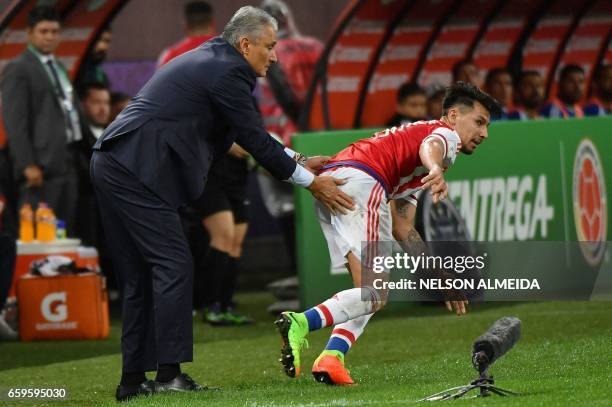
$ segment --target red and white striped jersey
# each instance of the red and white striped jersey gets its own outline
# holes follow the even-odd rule
[[[322,168],[328,168],[340,166],[350,166],[358,168],[366,172],[375,178],[383,185],[389,199],[404,199],[415,205],[417,200],[416,194],[420,189],[422,184],[421,179],[430,172],[422,163],[419,154],[419,150],[422,143],[431,137],[439,138],[446,148],[443,160],[443,166],[445,171],[454,163],[457,154],[461,148],[461,142],[457,133],[444,123],[438,120],[414,122],[375,133],[373,137],[357,141],[338,153]]]

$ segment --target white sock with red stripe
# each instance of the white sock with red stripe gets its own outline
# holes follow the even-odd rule
[[[374,289],[367,287],[362,288],[355,288],[339,292],[331,298],[320,304],[304,312],[305,317],[308,321],[309,331],[317,330],[324,327],[341,324],[345,322],[364,315],[370,314],[372,311],[373,301],[378,300],[378,295]],[[368,296],[368,300],[362,300],[362,290],[369,290],[364,294]]]
[[[345,354],[349,351],[352,346],[363,332],[366,325],[374,313],[363,315],[343,323],[335,326],[332,332],[332,334],[326,346],[325,350],[339,351]]]

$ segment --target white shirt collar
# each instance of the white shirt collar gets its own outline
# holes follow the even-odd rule
[[[41,54],[38,54],[38,56],[40,60],[43,64],[47,64],[48,61],[52,61],[55,62],[55,58],[54,57],[52,54],[45,55]]]

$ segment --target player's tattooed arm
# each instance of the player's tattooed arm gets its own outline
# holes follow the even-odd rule
[[[393,225],[393,234],[405,253],[413,257],[426,256],[430,256],[431,252],[419,233],[414,226],[414,220],[416,213],[416,207],[402,199],[391,201]],[[449,311],[455,311],[458,315],[465,314],[467,302],[464,293],[458,290],[439,290],[440,300],[444,301],[446,306]],[[453,279],[454,275],[442,269],[431,269],[425,270],[419,269],[415,272],[418,278]]]
[[[424,252],[427,248],[420,235],[414,225],[414,219],[416,215],[416,208],[414,205],[403,199],[392,200],[391,206],[392,210],[393,230],[393,235],[400,245],[408,254],[419,255]]]

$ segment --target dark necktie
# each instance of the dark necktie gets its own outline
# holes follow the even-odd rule
[[[82,139],[78,123],[78,117],[72,105],[72,101],[68,99],[59,78],[58,73],[52,60],[48,59],[46,63],[50,70],[52,75],[54,84],[57,90],[63,108],[66,115],[67,132],[68,142],[72,142],[80,140]]]
[[[59,77],[52,60],[48,59],[46,63],[50,70],[54,81],[54,84],[57,89],[59,95],[61,99],[66,100],[66,96],[64,92],[63,88],[59,79]]]

